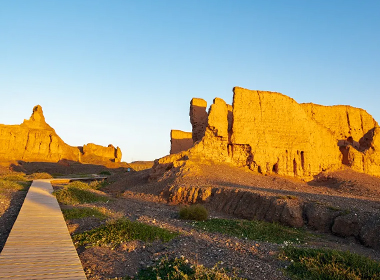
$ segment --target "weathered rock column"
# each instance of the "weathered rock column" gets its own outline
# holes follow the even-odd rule
[[[190,103],[190,121],[192,125],[192,138],[194,143],[201,140],[204,137],[206,129],[208,122],[208,115],[206,111],[207,103],[205,100],[197,98],[193,98]]]

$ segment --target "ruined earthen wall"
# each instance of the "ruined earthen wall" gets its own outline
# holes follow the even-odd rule
[[[217,98],[215,98],[212,105],[211,104],[208,116],[208,129],[212,130],[213,131],[215,136],[221,137],[225,139],[226,140],[228,140],[228,125],[229,127],[228,118],[228,107],[226,103],[223,99]]]
[[[198,98],[193,98],[190,103],[190,121],[192,125],[192,135],[193,141],[194,143],[201,140],[205,134],[205,131],[208,124],[208,115],[206,111],[207,103],[205,100]]]
[[[241,88],[234,88],[233,117],[233,125],[232,144],[249,144],[253,157],[252,159],[257,166],[259,171],[264,173],[273,171],[277,173],[286,175],[309,176],[316,174],[325,169],[330,168],[341,163],[341,156],[334,138],[332,134],[325,128],[311,120],[299,104],[291,98],[279,93],[258,91],[253,91]]]
[[[362,109],[349,106],[340,105],[334,106],[324,106],[311,103],[300,104],[310,118],[325,127],[329,129],[337,140],[345,140],[351,136],[356,143],[370,130],[379,125],[377,123],[372,116]]]
[[[190,132],[186,132],[179,130],[171,130],[171,147],[170,154],[175,154],[190,149],[193,145],[192,133]]]

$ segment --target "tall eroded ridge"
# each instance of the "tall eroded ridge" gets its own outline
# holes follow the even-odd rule
[[[6,162],[19,160],[33,162],[39,161],[44,162],[57,162],[62,159],[64,159],[86,163],[97,163],[110,161],[115,162],[120,162],[121,158],[121,153],[120,148],[114,148],[112,145],[105,147],[93,144],[88,144],[81,147],[73,147],[68,145],[58,136],[53,128],[46,123],[41,106],[39,104],[33,108],[33,112],[29,120],[25,120],[21,125],[6,125],[0,124],[0,162]]]
[[[311,104],[300,104],[291,98],[280,93],[264,91],[251,90],[234,87],[233,106],[226,104],[221,98],[215,98],[206,117],[206,102],[202,99],[193,98],[190,108],[191,122],[193,126],[193,134],[194,146],[189,150],[178,155],[174,155],[157,160],[156,167],[160,165],[178,161],[173,166],[185,164],[186,160],[201,161],[227,162],[237,166],[246,167],[264,174],[269,173],[307,178],[326,170],[332,170],[340,168],[344,165],[358,171],[373,175],[380,176],[380,129],[376,121],[365,110],[348,106],[326,106]]]

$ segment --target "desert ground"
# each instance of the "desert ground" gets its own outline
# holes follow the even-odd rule
[[[69,232],[73,236],[108,224],[122,218],[165,229],[179,234],[169,241],[154,240],[150,241],[135,240],[99,246],[76,244],[79,256],[88,279],[123,279],[123,277],[133,277],[142,269],[154,266],[155,262],[163,258],[184,258],[192,264],[201,265],[210,268],[217,265],[244,279],[292,279],[285,271],[291,262],[280,258],[281,250],[290,245],[305,248],[323,248],[347,251],[371,258],[376,261],[380,261],[380,251],[376,244],[371,248],[355,236],[341,237],[313,222],[306,223],[301,228],[306,235],[304,242],[270,242],[208,231],[194,225],[194,221],[179,218],[180,205],[194,203],[194,192],[191,196],[182,190],[197,188],[214,188],[221,190],[248,191],[266,197],[296,201],[301,201],[306,205],[311,202],[336,212],[357,211],[361,213],[377,214],[380,210],[379,178],[359,173],[347,169],[319,175],[311,182],[275,175],[263,175],[224,164],[204,164],[190,167],[186,169],[172,169],[167,171],[158,178],[152,178],[151,162],[134,166],[138,171],[127,172],[126,169],[99,169],[86,170],[87,174],[102,173],[108,175],[108,179],[103,183],[101,188],[88,190],[107,199],[102,201],[87,203],[61,204],[62,210],[77,208],[101,209],[108,216],[103,219],[94,216],[66,219]],[[23,201],[28,186],[22,190],[10,190],[0,196],[0,251],[4,244]],[[242,213],[230,210],[201,197],[195,202],[200,202],[209,212],[210,219],[242,220]],[[30,178],[38,171],[44,171],[33,165],[29,166],[23,165],[24,172],[12,172],[2,167],[2,176],[13,174]],[[50,163],[49,172],[66,176],[71,174],[60,174],[59,165],[55,171]],[[64,189],[65,185],[53,184],[55,190]],[[85,176],[87,175],[76,171],[76,175]],[[269,219],[264,216],[263,220]]]

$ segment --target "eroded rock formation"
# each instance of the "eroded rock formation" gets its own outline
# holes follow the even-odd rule
[[[19,160],[30,162],[36,161],[47,162],[57,162],[63,159],[87,163],[98,163],[102,161],[107,161],[120,162],[122,154],[120,148],[115,148],[111,145],[105,147],[93,144],[88,144],[81,147],[73,147],[68,145],[58,136],[53,128],[46,123],[41,106],[38,105],[33,108],[33,112],[29,120],[25,120],[21,125],[4,125],[0,124],[0,161],[5,162]]]
[[[179,166],[189,160],[223,162],[227,162],[237,166],[246,167],[264,174],[269,173],[306,178],[310,178],[322,171],[338,169],[344,164],[358,171],[373,175],[380,176],[380,129],[376,121],[364,110],[348,106],[324,106],[312,104],[300,104],[291,98],[282,94],[274,92],[248,90],[242,88],[234,87],[233,106],[226,104],[221,98],[215,98],[207,115],[206,110],[207,103],[203,99],[193,98],[190,107],[190,120],[193,127],[192,134],[194,145],[191,149],[178,155],[174,155],[157,160],[156,165],[168,165]]]
[[[175,154],[180,152],[185,151],[192,147],[193,145],[192,133],[190,132],[186,132],[179,130],[171,130],[171,147],[170,154]]]
[[[206,111],[207,103],[205,100],[198,98],[193,98],[190,103],[190,121],[192,125],[192,135],[193,141],[194,143],[201,140],[204,137],[207,125],[208,125],[208,115]]]

